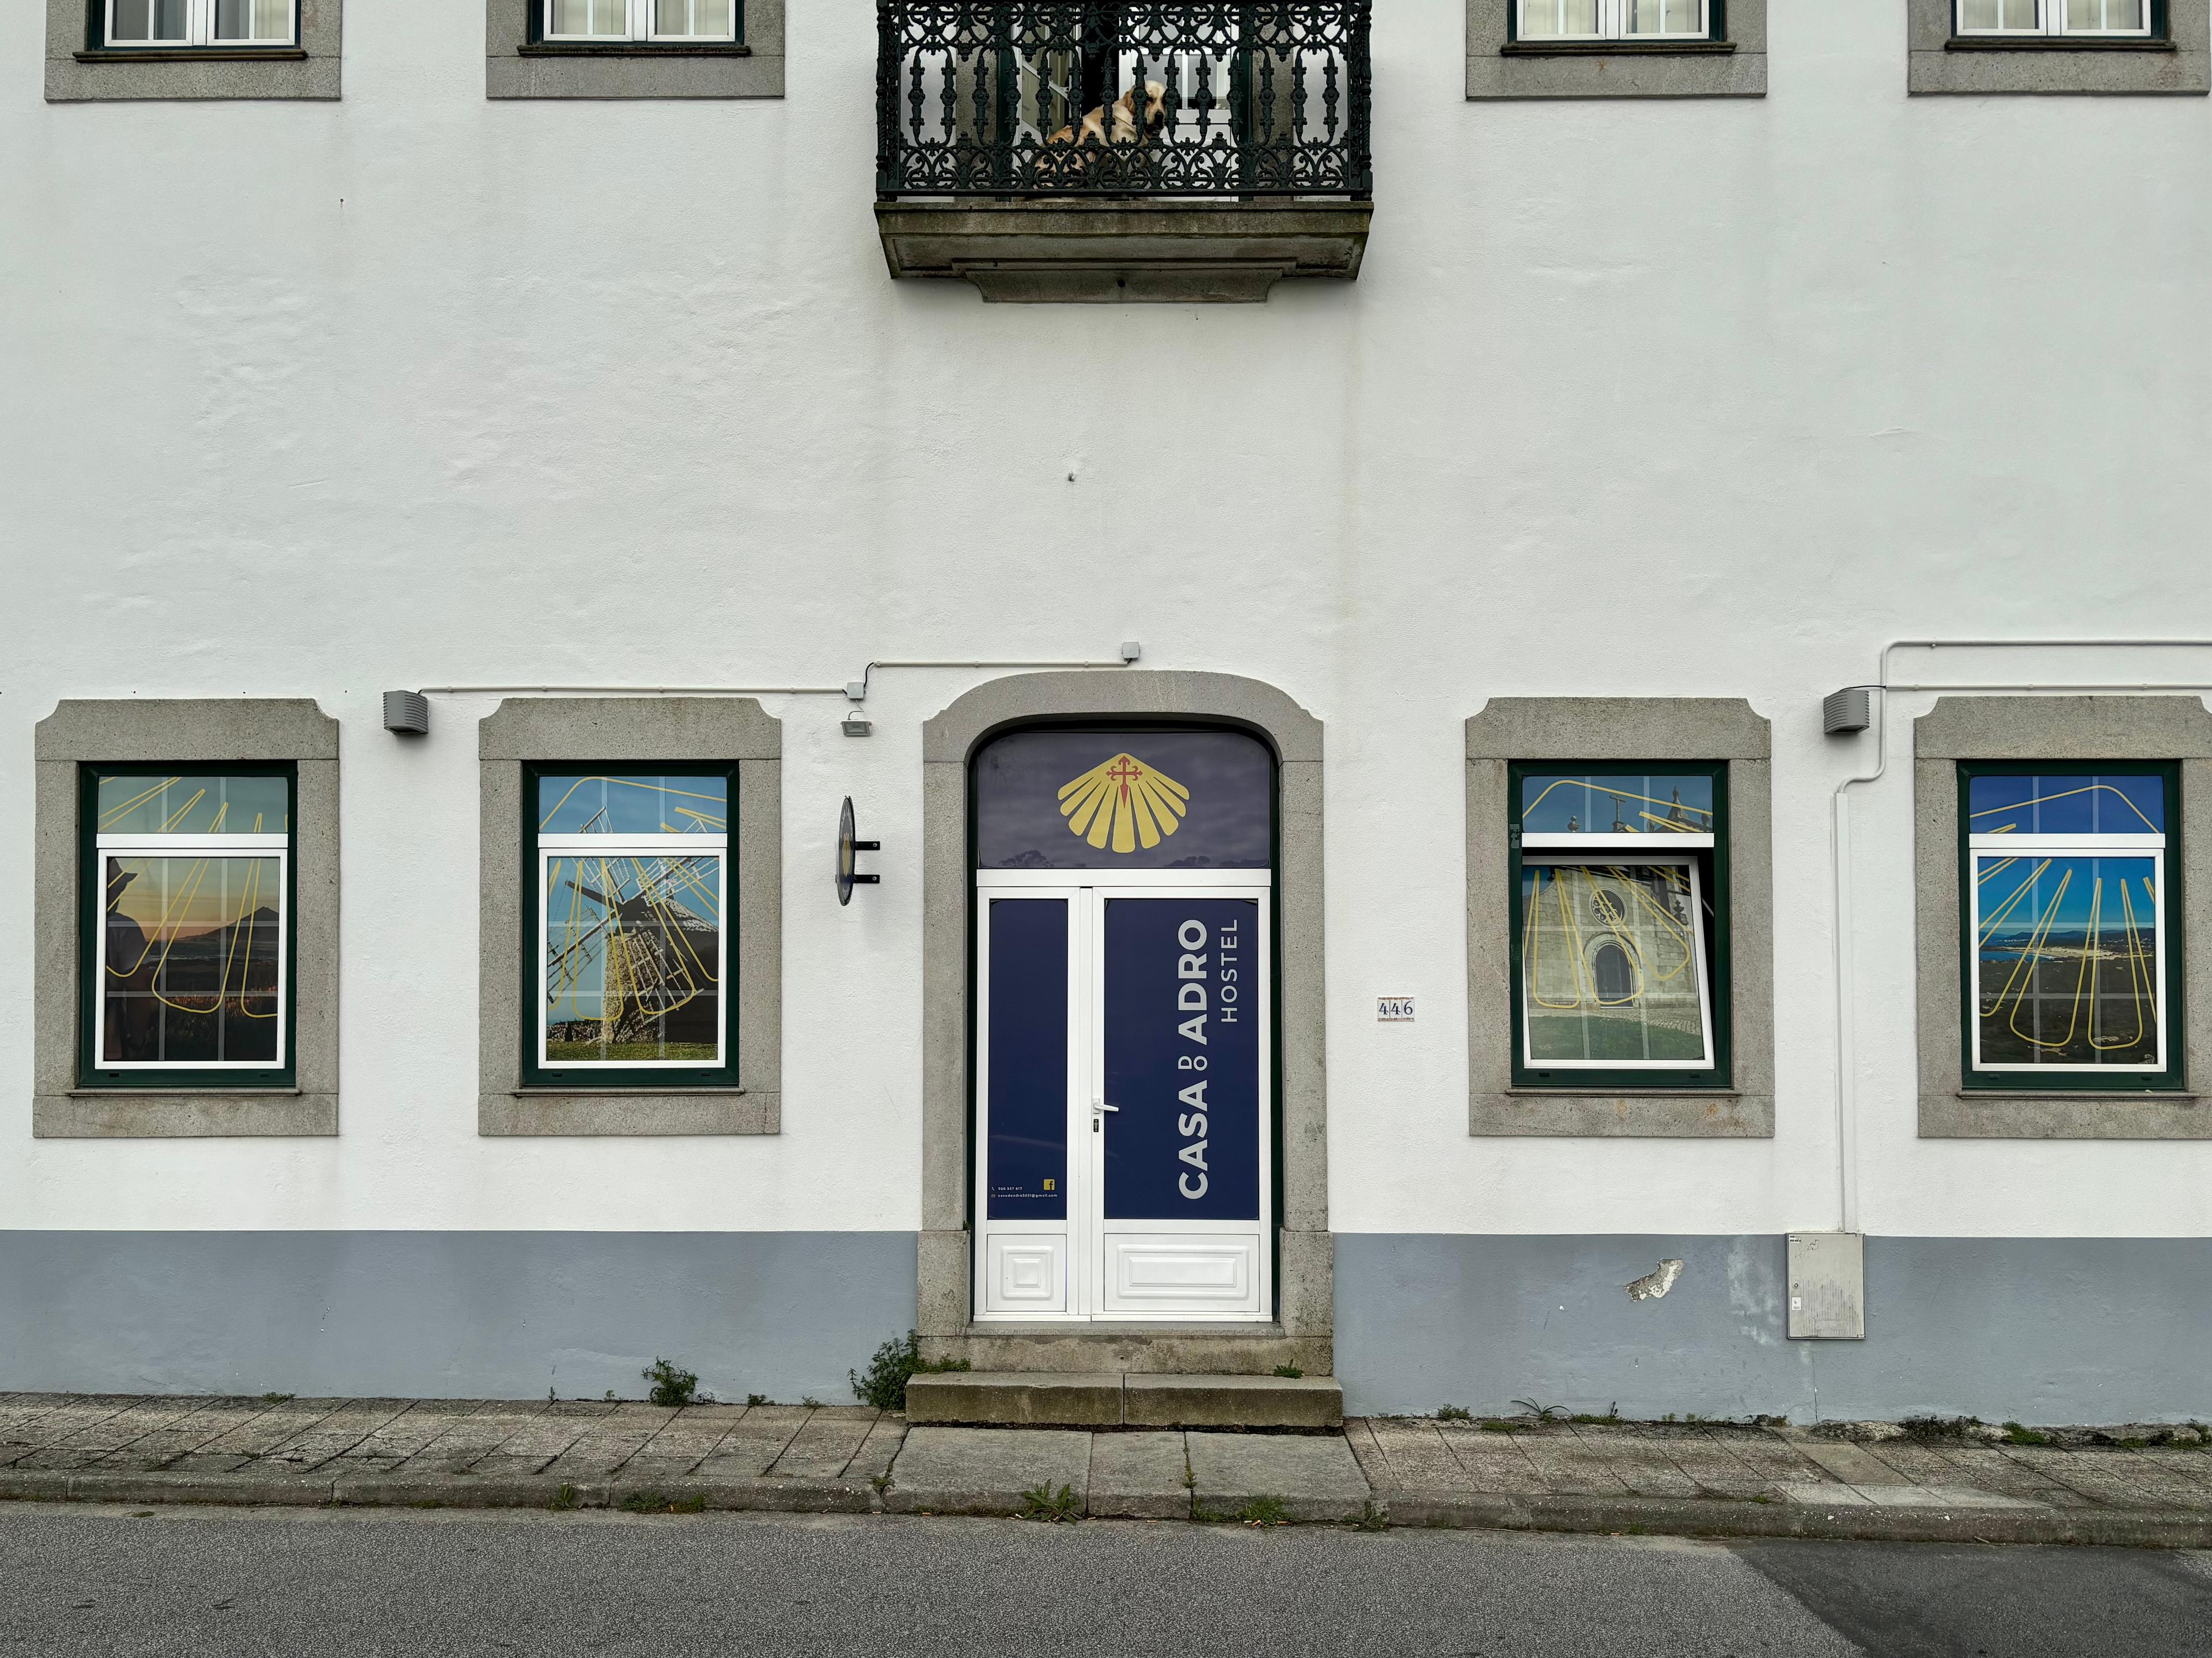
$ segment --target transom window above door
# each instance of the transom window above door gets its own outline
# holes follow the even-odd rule
[[[1960,36],[2021,35],[2147,37],[2157,33],[2157,0],[1956,0],[1956,31]]]
[[[1112,729],[1042,728],[1015,732],[987,744],[975,760],[975,854],[978,869],[1264,869],[1272,866],[1274,832],[1274,756],[1261,740],[1238,731],[1125,727]]]
[[[1713,32],[1712,0],[1517,0],[1516,35],[1522,40],[1675,40],[1711,39]]]
[[[296,0],[104,0],[105,43],[112,46],[291,46],[296,43]]]
[[[741,30],[741,0],[540,0],[543,37],[546,41],[736,42]]]

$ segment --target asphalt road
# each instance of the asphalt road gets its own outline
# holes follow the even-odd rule
[[[2127,1551],[1830,1543],[1723,1544],[1652,1539],[1227,1527],[1097,1521],[1072,1525],[888,1517],[463,1514],[459,1512],[86,1509],[0,1503],[0,1655],[769,1655],[1155,1654],[1209,1658],[1313,1654],[1661,1658],[1775,1655],[2042,1658],[2044,1655],[2212,1655],[2212,1558]]]

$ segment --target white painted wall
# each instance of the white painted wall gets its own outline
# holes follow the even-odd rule
[[[1458,0],[1389,0],[1376,29],[1377,230],[1359,282],[1283,287],[1265,307],[985,307],[965,285],[890,282],[871,223],[872,13],[857,0],[793,8],[789,99],[769,104],[487,103],[474,0],[356,0],[339,106],[42,105],[40,7],[0,15],[0,533],[13,622],[0,698],[0,1005],[28,1007],[31,728],[60,695],[312,694],[344,721],[343,1134],[329,1142],[33,1142],[27,1036],[0,1052],[0,1226],[16,1228],[909,1229],[919,1223],[919,725],[978,676],[915,671],[879,678],[870,741],[840,737],[835,699],[787,701],[786,1132],[772,1140],[485,1141],[475,1136],[475,703],[442,701],[425,745],[381,732],[375,693],[426,682],[842,682],[873,655],[1095,656],[1137,636],[1151,665],[1229,670],[1278,683],[1328,721],[1332,1222],[1345,1231],[1765,1231],[1834,1224],[1827,800],[1869,745],[1823,743],[1816,704],[1899,634],[2212,631],[2204,545],[2212,108],[2204,100],[1906,100],[1902,4],[1776,7],[1770,99],[1723,103],[1466,104]],[[1744,695],[1775,721],[1780,1126],[1771,1143],[1480,1141],[1466,1136],[1461,720],[1495,694]],[[1877,1234],[2185,1235],[2212,1231],[2212,1145],[1921,1143],[1913,1135],[1909,771],[1900,766],[1859,808],[1863,1225]],[[827,879],[836,802],[849,792],[884,843],[884,884],[840,912]],[[1418,995],[1417,1023],[1375,1024],[1377,993]]]

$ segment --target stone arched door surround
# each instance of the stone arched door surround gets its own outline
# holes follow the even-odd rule
[[[1032,673],[994,680],[963,695],[924,726],[924,932],[923,1218],[918,1253],[918,1326],[927,1358],[968,1357],[979,1368],[1265,1373],[1286,1362],[1317,1376],[1333,1370],[1333,1255],[1327,1203],[1326,1084],[1323,1045],[1322,726],[1279,689],[1251,679],[1213,673],[1131,670]],[[1258,1326],[988,1327],[971,1333],[969,934],[973,892],[969,840],[969,760],[985,738],[1030,720],[1068,719],[1205,720],[1247,728],[1272,744],[1279,764],[1280,833],[1277,869],[1282,1177],[1276,1324]]]

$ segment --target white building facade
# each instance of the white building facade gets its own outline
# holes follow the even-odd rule
[[[1359,1412],[1545,1402],[1621,1413],[2114,1421],[2203,1418],[2212,1349],[2212,595],[2203,551],[2212,395],[2212,132],[2205,0],[1893,0],[1852,7],[1411,0],[1362,7],[1251,8],[1225,44],[1147,56],[1172,2],[1061,7],[1073,37],[890,55],[884,120],[1003,173],[888,174],[878,20],[864,4],[623,5],[53,1],[1,21],[0,534],[17,626],[0,664],[0,996],[29,1014],[0,1065],[0,1388],[596,1397],[665,1355],[723,1397],[833,1398],[886,1338],[995,1368],[1334,1373]],[[1168,175],[1211,143],[1250,172]],[[858,887],[836,881],[845,801],[856,823]]]

